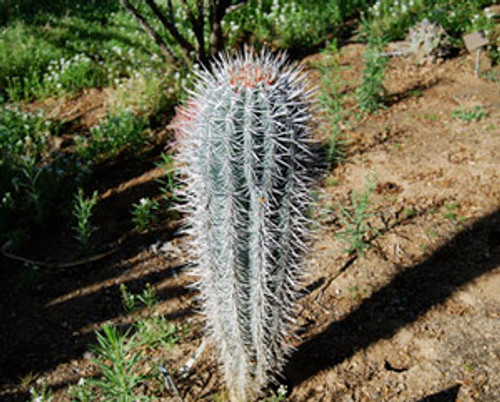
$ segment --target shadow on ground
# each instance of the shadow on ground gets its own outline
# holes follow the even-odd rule
[[[320,372],[336,365],[352,356],[355,352],[383,339],[392,337],[399,329],[416,320],[434,306],[443,302],[458,289],[468,283],[500,266],[500,209],[484,217],[458,234],[424,261],[408,268],[395,276],[389,283],[362,302],[357,309],[341,320],[332,322],[320,333],[303,342],[292,357],[285,371],[285,378],[291,387],[297,386]]]
[[[158,292],[159,302],[187,297],[189,292],[180,280],[175,279],[184,266],[168,259],[158,258],[152,253],[140,253],[156,241],[165,242],[172,240],[176,229],[176,223],[167,221],[149,233],[136,234],[131,230],[130,211],[132,203],[138,203],[140,196],[158,197],[160,185],[150,178],[145,180],[138,180],[130,186],[108,196],[99,203],[94,217],[98,226],[109,233],[97,241],[103,244],[97,249],[108,248],[112,238],[117,238],[123,233],[127,234],[124,240],[118,243],[118,250],[113,254],[96,262],[70,267],[51,266],[34,268],[0,256],[0,313],[2,317],[0,328],[0,394],[10,385],[18,383],[20,379],[32,373],[36,375],[82,356],[91,344],[95,343],[94,327],[105,321],[118,319],[125,316],[120,288],[122,282],[129,291],[135,293],[142,291],[147,283],[162,284]],[[113,173],[117,168],[110,169],[98,183],[112,183],[117,188],[134,176],[140,178],[151,165],[150,160],[133,167],[134,172],[122,171],[117,176]],[[180,302],[172,305],[165,317],[170,320],[181,320],[193,314],[193,310]],[[63,249],[54,255],[54,245],[42,238],[46,233],[39,233],[36,248],[45,248],[45,255],[64,260]],[[73,249],[77,246],[72,238],[72,233],[60,226],[52,228],[59,234],[59,246]],[[3,401],[26,401],[28,394],[0,395]],[[66,252],[75,258],[75,252],[70,250]],[[34,250],[24,250],[28,255]]]

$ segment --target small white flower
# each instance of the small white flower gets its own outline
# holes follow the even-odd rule
[[[140,201],[139,201],[142,206],[144,206],[148,204],[149,203],[149,199],[145,198],[141,198]]]

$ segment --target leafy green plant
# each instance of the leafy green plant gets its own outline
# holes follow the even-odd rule
[[[474,122],[482,120],[488,116],[488,112],[484,110],[483,106],[476,106],[471,109],[467,109],[461,108],[455,109],[452,113],[452,117],[460,119],[466,122]]]
[[[409,29],[422,19],[426,19],[433,23],[441,25],[446,33],[451,36],[450,41],[457,46],[463,46],[462,34],[480,30],[484,30],[486,34],[490,36],[491,43],[495,44],[495,22],[490,7],[494,2],[489,0],[378,0],[369,8],[370,26],[376,35],[383,35],[390,40],[403,39],[407,34]],[[493,60],[498,60],[499,53],[496,45],[488,46],[488,51]]]
[[[159,377],[158,367],[148,368],[145,351],[146,348],[171,348],[181,341],[189,329],[188,325],[178,326],[168,322],[166,318],[154,312],[158,307],[158,297],[153,287],[149,284],[139,293],[129,292],[125,284],[121,284],[120,289],[124,308],[126,312],[136,319],[126,331],[122,331],[112,324],[105,324],[100,332],[96,332],[97,344],[90,347],[94,355],[93,361],[101,371],[101,378],[82,379],[68,390],[68,394],[76,401],[86,402],[95,400],[99,398],[121,402],[131,402],[156,399],[143,395],[139,389],[142,385],[151,386],[151,379]]]
[[[133,216],[132,221],[135,226],[134,228],[137,233],[143,232],[153,226],[157,218],[155,214],[159,209],[159,205],[158,201],[147,198],[141,198],[139,202],[133,204],[133,209],[132,214]]]
[[[94,191],[90,198],[85,198],[84,195],[83,189],[80,188],[75,196],[73,204],[73,215],[77,222],[74,228],[76,238],[82,247],[87,247],[89,244],[91,236],[97,229],[91,222],[91,220],[93,209],[97,203],[98,197],[97,191]]]
[[[164,202],[168,205],[172,204],[171,203],[179,201],[179,198],[177,194],[180,187],[178,179],[178,171],[175,170],[173,163],[173,158],[171,154],[167,153],[161,153],[162,160],[155,165],[162,169],[163,175],[162,177],[155,180],[161,185],[160,190],[162,194],[162,198]]]
[[[340,126],[341,121],[344,119],[345,114],[341,103],[340,90],[341,81],[338,49],[336,40],[332,42],[329,48],[331,54],[323,53],[323,63],[318,67],[322,78],[322,82],[321,89],[318,96],[319,101],[326,115],[328,123],[327,128],[327,159],[330,166],[337,162],[345,158],[345,147],[346,141],[343,137]],[[333,64],[327,61],[333,58]]]
[[[127,313],[133,313],[138,311],[143,308],[146,308],[148,315],[135,322],[134,326],[139,344],[149,347],[171,347],[178,343],[183,337],[187,329],[187,327],[182,330],[177,326],[171,323],[163,316],[155,314],[154,309],[156,309],[158,304],[157,294],[151,285],[148,283],[142,293],[136,294],[129,292],[123,283],[120,287],[123,304]]]
[[[44,119],[43,112],[39,111],[34,113],[26,112],[11,106],[0,106],[0,196],[3,201],[0,205],[0,225],[3,234],[11,231],[13,222],[17,220],[16,224],[19,227],[27,223],[41,223],[46,214],[45,205],[50,195],[49,176],[55,176],[49,165],[43,163],[50,153],[50,137],[59,131],[59,125],[49,120]]]
[[[91,402],[95,400],[95,392],[89,380],[83,377],[81,377],[77,384],[70,386],[67,391],[68,396],[71,398],[72,402]]]
[[[18,161],[18,165],[17,167],[19,174],[13,177],[12,182],[15,192],[25,194],[26,198],[25,204],[26,206],[26,210],[31,210],[36,223],[40,223],[43,218],[43,214],[42,197],[40,183],[39,183],[42,172],[41,168],[37,166],[34,158],[27,156],[23,156]]]
[[[132,313],[140,309],[145,307],[149,310],[151,310],[156,306],[158,302],[157,298],[156,293],[152,286],[148,283],[141,294],[137,294],[129,292],[125,284],[120,284],[120,290],[122,297],[122,302],[125,309],[127,313]]]
[[[116,113],[107,115],[103,122],[96,126],[91,128],[88,137],[79,136],[75,138],[76,148],[76,152],[83,161],[87,163],[95,163],[105,159],[115,157],[122,152],[126,152],[129,154],[135,154],[143,147],[147,140],[145,135],[146,123],[144,118],[135,115],[132,111],[122,110],[118,110]]]
[[[378,111],[383,104],[385,92],[383,83],[385,76],[385,67],[387,62],[386,58],[380,55],[383,49],[385,42],[381,36],[374,36],[372,31],[367,22],[365,22],[363,27],[367,30],[368,40],[368,46],[362,55],[364,62],[364,67],[362,73],[362,81],[356,92],[359,108],[364,112],[373,113]]]
[[[125,10],[121,10],[118,1],[101,1],[91,0],[78,3],[76,8],[74,1],[64,1],[52,2],[42,7],[32,0],[27,0],[22,2],[7,2],[2,9],[2,16],[8,16],[0,38],[0,88],[5,90],[6,100],[14,100],[40,98],[74,92],[87,87],[113,86],[120,85],[122,80],[134,76],[136,72],[154,70],[159,73],[165,69],[158,47],[146,37],[136,34],[139,25]],[[23,46],[15,46],[21,42]]]
[[[344,229],[336,234],[340,238],[345,241],[348,245],[346,252],[350,254],[356,252],[360,255],[363,255],[365,250],[371,246],[368,244],[369,234],[373,229],[368,225],[368,219],[373,215],[368,210],[371,203],[370,198],[373,192],[376,180],[374,173],[372,178],[366,178],[365,187],[362,195],[353,190],[351,193],[351,206],[350,211],[339,203],[339,218],[344,225]]]
[[[458,216],[457,211],[459,207],[457,203],[453,201],[442,206],[444,211],[443,216],[445,219],[456,220]]]
[[[140,344],[154,348],[159,346],[171,348],[175,345],[182,339],[182,335],[177,326],[171,323],[163,316],[154,315],[142,319],[136,322],[135,326]]]
[[[100,389],[104,397],[119,402],[132,402],[140,400],[147,400],[146,397],[136,395],[135,390],[138,386],[151,377],[139,372],[139,364],[143,362],[145,358],[139,347],[136,334],[131,334],[130,330],[121,333],[115,326],[104,324],[102,331],[97,333],[97,345],[93,345],[91,349],[95,356],[93,360],[100,370],[102,374],[102,379],[89,379],[90,383]]]
[[[85,54],[77,54],[67,58],[63,57],[49,61],[43,74],[39,69],[32,69],[23,76],[14,76],[9,78],[6,90],[9,99],[15,101],[37,99],[43,99],[53,95],[60,95],[74,92],[83,88],[101,86],[105,81],[105,73],[102,67]]]
[[[34,387],[30,387],[30,402],[52,402],[54,398],[50,389],[48,389],[45,381],[43,381],[41,386],[40,389],[38,389]]]

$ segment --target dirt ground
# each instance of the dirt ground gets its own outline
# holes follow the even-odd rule
[[[497,80],[474,78],[472,56],[463,55],[436,65],[418,66],[409,58],[392,58],[387,70],[388,109],[342,127],[346,139],[345,160],[327,173],[318,186],[317,228],[306,263],[308,269],[307,290],[299,305],[300,339],[280,381],[288,386],[290,401],[500,401],[500,86]],[[202,342],[201,317],[197,314],[193,292],[184,287],[190,282],[184,270],[190,260],[185,238],[175,235],[179,222],[172,220],[156,231],[143,235],[131,235],[128,206],[143,196],[159,195],[154,179],[159,175],[154,156],[138,164],[118,165],[100,174],[99,189],[101,196],[96,218],[102,227],[111,228],[98,240],[113,252],[97,261],[71,267],[40,267],[34,280],[21,280],[27,268],[12,259],[0,257],[1,322],[0,329],[0,401],[26,401],[29,387],[44,383],[55,392],[55,401],[67,401],[66,387],[96,373],[87,345],[96,341],[94,331],[108,320],[126,326],[133,318],[124,314],[119,287],[123,283],[135,293],[151,282],[157,290],[161,301],[159,312],[174,322],[191,324],[186,337],[173,349],[147,351],[150,364],[165,363],[174,374]],[[338,216],[338,202],[349,208],[351,190],[362,191],[367,174],[377,177],[370,210],[370,248],[360,257],[345,253],[346,243],[335,235],[344,227]],[[185,401],[214,400],[224,394],[211,349],[206,350],[187,379],[175,378]],[[55,261],[76,257],[63,250],[71,245],[71,232],[52,228],[24,257]],[[342,73],[345,80],[354,83],[361,70],[360,45],[349,45],[341,50],[341,64],[349,68]],[[452,117],[453,110],[481,105],[489,113],[486,118],[471,123]],[[156,400],[176,400],[173,396],[156,394]],[[322,58],[318,54],[305,61],[311,65]],[[349,92],[354,84],[348,83],[344,89]]]

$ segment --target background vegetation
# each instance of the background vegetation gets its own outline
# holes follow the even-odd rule
[[[56,221],[74,235],[74,247],[78,255],[91,255],[104,249],[94,238],[95,233],[104,230],[93,217],[94,207],[102,201],[96,177],[115,163],[141,164],[154,158],[163,173],[158,186],[163,195],[157,199],[143,197],[130,204],[130,229],[142,234],[171,218],[178,181],[170,150],[163,147],[173,139],[164,129],[176,106],[185,99],[197,65],[196,55],[180,64],[167,63],[159,46],[143,30],[135,18],[116,0],[4,0],[1,6],[0,21],[0,245],[9,250],[23,252],[28,244]],[[357,90],[358,120],[363,113],[376,113],[385,103],[383,87],[384,63],[377,55],[388,41],[403,39],[413,25],[425,18],[442,25],[451,38],[453,46],[462,47],[461,35],[483,28],[490,39],[489,53],[494,63],[499,61],[498,30],[491,8],[495,1],[477,0],[377,0],[250,0],[225,16],[222,22],[226,48],[231,51],[249,43],[258,48],[264,46],[277,50],[287,50],[294,60],[321,50],[335,54],[348,40],[370,43],[369,51],[362,56],[366,62],[366,75]],[[122,332],[107,326],[98,336],[95,350],[97,362],[103,369],[103,379],[84,385],[105,395],[115,395],[119,387],[126,387],[123,395],[133,395],[133,389],[144,380],[143,375],[135,372],[132,364],[141,360],[140,345],[173,345],[182,339],[184,329],[173,328],[153,315],[135,324],[133,330]],[[322,112],[332,129],[324,136],[330,167],[342,160],[345,144],[338,127],[346,117],[339,75],[340,65],[333,63],[321,65],[326,92],[319,93]],[[68,118],[51,107],[57,99],[63,106],[91,89],[107,92],[106,114],[92,127]],[[348,243],[349,253],[362,252],[367,248],[367,235],[363,231],[369,195],[373,189],[369,186],[363,195],[353,195],[354,213],[340,208],[347,228],[342,234]],[[143,2],[133,2],[176,55],[183,54],[179,44]],[[173,2],[178,30],[188,38],[193,40],[193,33],[179,0]],[[485,111],[457,111],[453,117],[466,121],[485,118]],[[75,400],[91,400],[86,388],[71,389]],[[34,399],[42,392],[44,400],[50,400],[49,390],[33,390]],[[160,9],[168,14],[168,2],[157,0]],[[112,366],[114,371],[105,371],[109,359],[118,359]],[[123,361],[121,354],[132,355],[133,360]],[[154,296],[145,294],[141,302]],[[124,301],[129,297],[124,289]],[[152,312],[154,305],[147,306]]]

